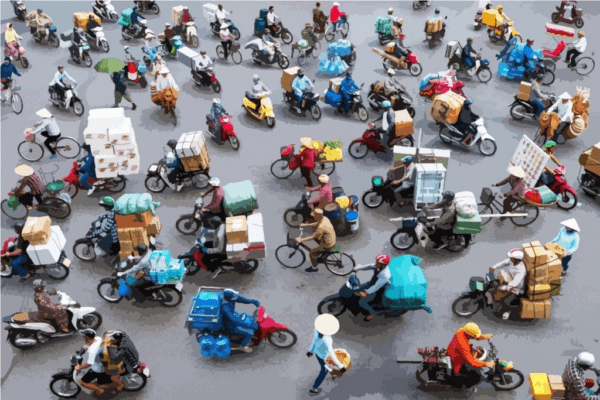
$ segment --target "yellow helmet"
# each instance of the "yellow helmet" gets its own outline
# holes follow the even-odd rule
[[[459,329],[459,331],[463,331],[469,336],[474,338],[478,338],[482,334],[480,329],[478,325],[472,322],[469,322]]]
[[[497,8],[497,10],[501,11],[502,9],[503,11],[503,6],[502,5],[498,5]]]

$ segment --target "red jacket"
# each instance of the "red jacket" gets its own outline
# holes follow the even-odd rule
[[[183,23],[187,23],[192,21],[192,19],[190,15],[189,14],[189,13],[184,12],[183,17]]]
[[[454,374],[457,375],[465,362],[474,367],[479,368],[485,366],[486,364],[476,359],[472,353],[472,348],[469,342],[470,337],[463,331],[458,331],[453,337],[447,348],[447,353],[451,360]],[[484,340],[482,339],[474,339],[477,340]]]
[[[305,148],[300,154],[301,163],[301,167],[308,168],[314,168],[315,166],[315,158],[316,160],[318,154],[316,150],[307,148]]]
[[[340,11],[338,6],[333,6],[330,12],[330,21],[333,23],[337,22],[340,17],[342,14]]]

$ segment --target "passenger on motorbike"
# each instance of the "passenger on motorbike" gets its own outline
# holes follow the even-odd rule
[[[372,264],[364,266],[355,267],[354,271],[365,270],[373,270],[374,274],[369,283],[361,285],[361,291],[357,293],[361,298],[359,304],[361,308],[368,312],[368,314],[364,320],[368,322],[372,320],[376,314],[380,314],[368,303],[380,304],[385,287],[390,284],[391,274],[388,266],[390,262],[390,256],[383,253],[377,256],[375,264]]]
[[[165,165],[166,167],[172,169],[167,176],[170,184],[174,186],[178,182],[178,178],[181,173],[185,172],[185,170],[176,151],[176,147],[178,142],[177,140],[172,139],[167,142],[168,147],[171,148],[174,157],[171,162],[166,162]],[[176,191],[180,191],[184,184],[179,183],[176,188]]]
[[[38,309],[38,313],[36,319],[39,322],[48,322],[54,320],[62,332],[66,333],[70,332],[69,325],[69,316],[66,310],[66,308],[59,304],[52,303],[51,299],[47,296],[52,295],[56,295],[56,290],[54,289],[46,293],[45,287],[40,279],[33,281],[34,287],[34,301]]]
[[[499,278],[497,271],[507,272],[510,277],[510,282],[504,282],[496,289],[500,292],[496,295],[500,297],[498,301],[498,310],[505,310],[502,315],[502,319],[508,319],[510,315],[509,307],[514,303],[518,301],[520,297],[524,295],[525,291],[525,279],[527,272],[526,268],[523,262],[523,251],[520,249],[513,249],[508,254],[508,258],[490,267],[489,271],[495,273],[495,277]]]
[[[252,352],[252,348],[249,345],[251,340],[254,336],[255,329],[249,326],[248,322],[244,315],[239,313],[235,309],[235,303],[248,304],[253,304],[257,307],[260,307],[260,302],[256,300],[246,298],[242,296],[236,291],[232,289],[227,289],[223,292],[224,296],[224,301],[221,307],[224,315],[224,323],[230,334],[239,335],[243,336],[241,343],[241,350],[247,353]],[[257,324],[252,320],[253,325]]]
[[[105,197],[100,200],[99,204],[107,213],[100,216],[97,220],[101,227],[93,234],[102,236],[97,246],[106,252],[104,258],[114,255],[118,252],[120,247],[118,238],[117,227],[114,208],[115,203],[113,198],[109,197]]]
[[[530,95],[530,102],[535,106],[536,110],[534,116],[537,120],[544,109],[546,107],[542,101],[548,100],[549,96],[541,92],[541,83],[543,79],[543,76],[538,76],[532,83]]]
[[[271,30],[267,28],[267,29],[264,30],[262,37],[262,41],[264,46],[264,50],[269,54],[269,62],[272,62],[275,52],[275,47],[277,46],[278,42],[272,35],[271,37]]]
[[[19,222],[14,225],[13,229],[18,236],[16,248],[13,252],[6,253],[5,255],[11,257],[16,257],[9,263],[13,270],[17,272],[20,277],[21,277],[20,282],[24,282],[31,277],[31,273],[29,273],[25,266],[26,265],[32,263],[26,251],[29,245],[29,241],[25,240],[22,235],[22,231],[24,226],[23,222]]]
[[[111,384],[111,377],[106,372],[101,360],[102,348],[101,350],[102,338],[97,336],[95,331],[91,329],[85,329],[78,332],[84,337],[86,345],[83,348],[88,356],[86,362],[75,366],[75,371],[79,372],[87,368],[90,368],[86,374],[81,378],[80,385],[84,388],[94,391],[97,396],[102,395],[105,391],[105,389],[100,387],[102,386]]]
[[[554,174],[555,176],[554,170],[546,165],[541,175],[536,184],[536,187],[544,185],[549,185],[553,183],[555,179],[554,178]],[[558,160],[554,154],[556,150],[556,142],[550,140],[545,143],[545,154],[549,156],[550,161],[554,162],[560,168],[562,165]]]
[[[108,355],[113,362],[118,363],[122,361],[126,370],[130,373],[134,371],[136,367],[138,367],[140,363],[139,358],[139,354],[132,340],[125,332],[119,331],[107,331],[104,335],[104,339],[107,343]],[[113,381],[120,382],[120,379],[115,380],[113,377]]]
[[[391,143],[394,138],[395,140],[395,112],[391,106],[391,102],[387,100],[382,102],[383,114],[377,118],[372,122],[382,121],[381,127],[377,128],[376,131],[377,135],[384,134],[387,138],[386,144],[387,142],[388,147],[391,147]]]
[[[527,189],[527,184],[524,180],[525,172],[521,166],[511,166],[508,170],[510,174],[507,178],[491,186],[495,187],[504,186],[507,182],[510,185],[511,189],[505,196],[503,203],[503,214],[512,213],[512,203],[516,201],[524,201],[524,196]]]
[[[387,77],[384,82],[383,87],[384,95],[389,98],[398,90],[398,86],[397,82],[394,77],[395,75],[395,70],[391,68],[390,67],[387,71]]]
[[[462,143],[466,146],[468,146],[477,132],[477,127],[473,123],[481,117],[472,112],[471,108],[472,102],[470,99],[466,99],[464,102],[458,117],[458,121],[454,125],[464,136]]]
[[[225,213],[223,207],[223,199],[225,194],[224,190],[220,185],[220,181],[217,177],[212,177],[209,181],[209,185],[212,187],[208,191],[200,194],[201,197],[204,197],[212,192],[212,198],[210,203],[206,206],[201,209],[202,212],[208,212],[224,219]]]
[[[394,180],[394,171],[396,168],[392,167],[388,174],[389,185],[392,186],[396,200],[401,207],[405,205],[404,199],[409,197],[414,191],[414,184],[415,166],[413,163],[413,158],[410,156],[406,156],[401,159],[404,169],[404,175],[398,179]]]
[[[323,251],[333,249],[336,243],[336,233],[329,219],[323,215],[323,210],[317,208],[310,214],[315,218],[315,223],[302,223],[299,227],[314,227],[315,229],[314,233],[310,236],[303,238],[300,237],[296,238],[297,243],[301,243],[313,240],[319,245],[310,251],[310,258],[312,266],[304,270],[307,272],[317,272],[318,270],[317,266],[319,257]]]
[[[139,256],[129,256],[127,260],[128,264],[132,264],[133,266],[125,271],[116,273],[118,277],[126,277],[135,279],[134,283],[130,285],[132,290],[129,299],[134,295],[134,288],[139,290],[139,295],[143,296],[142,292],[144,288],[154,285],[149,275],[150,267],[151,269],[150,258],[152,252],[148,251],[148,248],[143,242],[136,247]]]
[[[476,59],[470,55],[473,54],[478,55],[472,46],[473,42],[473,38],[467,38],[467,44],[463,47],[461,55],[461,60],[466,64],[469,69],[468,70],[469,75],[473,76],[477,69]]]
[[[569,360],[566,366],[562,377],[565,388],[564,396],[565,400],[598,400],[599,396],[593,396],[586,392],[585,379],[584,373],[593,368],[595,363],[595,358],[593,354],[585,351],[578,354],[576,357]]]
[[[72,95],[72,91],[68,91],[66,99],[65,96],[65,83],[62,81],[66,78],[76,83],[75,79],[73,78],[65,71],[63,66],[58,66],[58,72],[56,72],[53,79],[49,85],[51,90],[56,91],[59,95],[61,99],[65,98],[65,104],[68,109]]]
[[[96,34],[93,29],[100,27],[100,26],[95,20],[93,15],[90,15],[88,21],[86,25],[86,32],[91,36],[93,40],[96,40]]]
[[[331,186],[329,182],[329,176],[325,174],[321,174],[318,178],[320,184],[321,185],[307,189],[311,192],[319,191],[319,196],[312,200],[308,201],[308,205],[313,209],[317,208],[322,209],[328,204],[333,202],[333,197],[332,190]]]
[[[313,90],[314,86],[312,82],[309,78],[305,76],[303,70],[299,69],[296,76],[293,81],[291,86],[297,99],[297,108],[300,109],[301,107],[303,95],[305,91]]]
[[[230,15],[230,13],[223,9],[223,7],[220,3],[216,12],[215,15],[216,22],[219,24],[221,24],[227,19],[227,15]]]
[[[253,77],[253,81],[252,92],[246,92],[246,97],[255,103],[257,108],[260,107],[260,99],[256,96],[259,94],[264,93],[267,95],[271,93],[264,83],[261,81],[259,76],[255,74]]]
[[[95,191],[95,186],[88,183],[88,179],[92,178],[94,179],[96,178],[95,167],[95,161],[91,151],[90,145],[85,144],[81,146],[83,150],[87,152],[83,166],[78,169],[81,173],[79,180],[80,184],[85,188],[88,189],[88,195],[90,195]]]
[[[464,385],[469,388],[477,384],[481,379],[480,367],[495,368],[495,361],[482,362],[475,358],[469,340],[492,340],[493,334],[482,334],[480,329],[477,324],[470,322],[457,330],[447,348],[447,354],[450,358],[452,364],[454,376],[453,386],[460,388]]]
[[[452,229],[456,220],[457,211],[453,200],[455,196],[454,192],[450,191],[443,192],[443,198],[441,202],[423,207],[425,209],[432,210],[441,208],[442,212],[441,216],[435,219],[433,223],[436,229],[430,236],[430,238],[435,244],[433,248],[437,250],[444,248],[446,245],[443,241],[443,237],[449,237],[452,233]]]
[[[32,203],[34,198],[35,198],[39,206],[43,201],[42,195],[45,189],[40,179],[31,167],[27,165],[20,165],[14,170],[17,175],[23,177],[18,181],[19,185],[13,192],[18,198],[19,202],[24,205],[30,210],[34,210],[38,207]],[[31,190],[27,193],[24,193],[23,191],[26,186]]]
[[[572,110],[573,108],[573,104],[571,101],[571,96],[568,92],[564,92],[559,98],[556,103],[551,106],[547,111],[548,115],[549,113],[556,112],[562,121],[555,131],[555,133],[552,139],[553,141],[557,141],[558,136],[567,128],[569,127],[573,119],[574,115]]]

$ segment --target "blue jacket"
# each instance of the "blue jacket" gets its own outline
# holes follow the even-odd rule
[[[313,86],[313,85],[310,79],[304,75],[301,79],[298,75],[294,80],[293,79],[292,86],[295,94],[298,96],[302,95],[304,89],[309,88],[310,90]]]
[[[182,170],[184,169],[182,164],[175,150],[174,149],[173,153],[175,157],[173,162],[169,163],[165,163],[168,168],[173,168],[177,169]]]
[[[140,16],[136,11],[137,10],[133,10],[133,11],[130,16],[130,21],[133,23],[137,23],[139,22],[138,19]]]
[[[355,92],[360,89],[351,77],[346,77],[341,83],[340,87],[340,91],[341,91],[343,95],[347,96]]]
[[[90,173],[94,175],[95,169],[95,165],[94,158],[92,154],[88,153],[86,157],[86,159],[84,165],[80,168],[81,172],[86,173]]]
[[[9,62],[9,64],[6,64],[2,63],[1,68],[1,78],[5,78],[10,79],[12,75],[12,73],[14,73],[18,76],[22,76],[21,75],[17,70],[13,64]]]
[[[254,329],[256,329],[257,325],[255,321],[251,321],[244,319],[244,315],[239,313],[235,309],[235,303],[249,304],[253,304],[259,306],[260,304],[257,300],[249,299],[238,294],[231,300],[224,300],[221,308],[223,312],[226,319],[232,322],[237,325]]]
[[[122,93],[120,94],[125,94],[127,87],[124,82],[124,79],[123,72],[114,72],[112,76],[111,77],[112,80],[115,85],[115,91]]]
[[[223,114],[227,114],[227,113],[225,109],[222,104],[218,103],[213,103],[210,110],[210,114],[216,119],[220,118]]]
[[[461,59],[464,60],[470,58],[472,53],[475,53],[476,55],[476,52],[468,42],[467,43],[463,48],[462,50]]]

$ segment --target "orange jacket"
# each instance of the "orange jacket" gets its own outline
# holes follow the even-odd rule
[[[465,362],[474,367],[479,368],[485,366],[485,363],[478,360],[472,355],[472,348],[468,341],[470,339],[464,331],[458,331],[453,337],[447,348],[447,353],[451,360],[454,374],[457,375]],[[474,339],[477,340],[484,340],[482,339]]]

